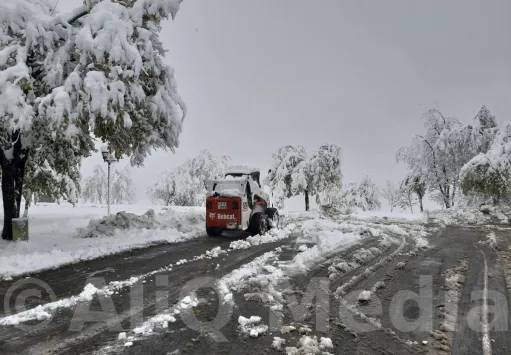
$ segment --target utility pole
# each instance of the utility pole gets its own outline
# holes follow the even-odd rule
[[[110,190],[111,168],[111,164],[118,161],[117,160],[116,158],[110,154],[107,146],[103,146],[101,149],[101,154],[102,152],[103,159],[108,165],[107,189],[107,215],[110,216]]]

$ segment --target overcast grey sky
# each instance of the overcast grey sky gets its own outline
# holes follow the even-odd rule
[[[168,51],[167,61],[175,70],[180,93],[189,108],[177,153],[158,152],[146,160],[145,168],[133,171],[140,200],[144,202],[146,188],[165,171],[174,167],[206,148],[216,155],[230,155],[234,162],[258,165],[264,173],[271,163],[271,154],[285,144],[301,144],[311,151],[325,142],[342,146],[344,182],[356,182],[368,173],[379,186],[387,179],[398,180],[403,177],[406,168],[395,164],[394,155],[398,148],[408,143],[414,133],[420,133],[423,106],[438,105],[443,112],[464,121],[471,120],[484,103],[501,122],[510,119],[511,107],[511,0],[431,0],[425,1],[395,0],[377,1],[307,0],[184,0],[175,21],[166,24],[161,37]],[[83,174],[87,175],[94,164],[102,163],[99,153],[84,163]],[[66,11],[82,1],[77,0],[60,0],[60,8]],[[303,201],[293,201],[290,207],[303,208]]]

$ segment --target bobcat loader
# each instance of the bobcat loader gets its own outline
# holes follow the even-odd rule
[[[267,230],[274,228],[278,228],[279,222],[279,214],[276,208],[269,207],[270,196],[264,192],[259,180],[260,178],[260,169],[237,165],[228,167],[224,179],[206,180],[205,184],[207,192],[206,203],[206,231],[209,237],[213,237],[221,235],[223,231],[243,231],[248,232],[252,235],[265,234]]]

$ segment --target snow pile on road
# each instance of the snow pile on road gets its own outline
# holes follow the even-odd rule
[[[259,275],[264,270],[263,267],[269,262],[277,259],[282,250],[280,247],[279,247],[256,258],[250,262],[231,272],[220,279],[217,284],[220,300],[223,302],[233,302],[233,291],[239,291],[245,287],[245,282],[252,277]]]
[[[286,347],[286,354],[289,355],[315,354],[326,355],[333,354],[329,351],[333,351],[334,347],[331,339],[326,337],[321,337],[319,343],[316,335],[312,337],[304,334],[298,342],[297,347]]]
[[[45,320],[51,318],[54,312],[59,308],[68,308],[74,306],[80,302],[90,302],[95,295],[111,295],[118,286],[114,285],[101,289],[99,289],[90,283],[85,286],[83,291],[79,295],[40,305],[34,308],[0,318],[0,326],[16,325],[33,320]]]
[[[288,238],[292,232],[296,228],[296,224],[289,224],[283,229],[279,229],[275,228],[270,230],[263,235],[248,236],[245,240],[239,240],[231,242],[229,248],[234,250],[239,249],[247,249],[253,246],[256,246],[261,244],[270,243],[276,242],[276,241]]]
[[[30,233],[29,240],[25,242],[8,242],[0,240],[0,278],[6,278],[21,275],[27,273],[58,267],[68,264],[123,252],[127,250],[142,248],[158,243],[173,243],[204,236],[204,219],[205,213],[203,207],[181,208],[174,207],[154,216],[154,220],[148,215],[139,218],[137,223],[142,223],[144,228],[127,229],[115,228],[112,235],[111,223],[122,226],[131,223],[125,216],[140,214],[147,210],[147,206],[112,206],[113,213],[125,211],[115,222],[105,222],[104,224],[92,222],[93,227],[86,231],[91,218],[97,218],[106,213],[105,209],[100,206],[79,206],[75,208],[67,204],[56,205],[50,204],[34,206],[29,215],[29,225]],[[156,223],[159,227],[147,229],[148,224]],[[111,234],[101,235],[104,227]],[[80,238],[88,233],[95,238]],[[116,215],[109,217],[115,221]],[[77,229],[81,229],[77,237]]]
[[[485,240],[484,241],[480,241],[479,244],[489,246],[487,247],[493,248],[495,249],[497,245],[497,241],[495,232],[492,231],[487,235]]]
[[[246,318],[240,315],[238,319],[240,333],[244,336],[249,336],[256,339],[259,335],[264,334],[268,331],[268,326],[261,323],[261,317],[257,316],[251,316],[250,318]]]
[[[431,211],[426,213],[426,222],[431,223],[436,223],[444,225],[469,224],[474,225],[482,225],[492,223],[510,223],[510,217],[509,219],[510,212],[508,208],[488,205],[484,205],[478,208],[467,206],[456,206],[448,210],[441,210]]]

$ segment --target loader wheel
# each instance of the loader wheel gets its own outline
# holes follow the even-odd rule
[[[216,237],[221,235],[222,233],[222,231],[218,229],[208,228],[206,228],[207,235],[210,237]]]
[[[279,227],[279,221],[280,217],[277,209],[275,208],[267,208],[266,211],[266,215],[269,221],[268,225],[268,229],[274,228],[278,229]],[[270,221],[271,219],[271,223]]]
[[[250,221],[249,230],[251,234],[251,235],[255,235],[259,234],[261,235],[265,234],[267,230],[266,219],[265,215],[262,213],[258,212],[253,215]]]

